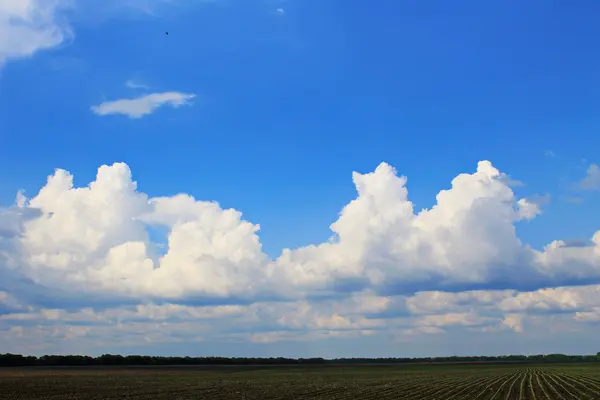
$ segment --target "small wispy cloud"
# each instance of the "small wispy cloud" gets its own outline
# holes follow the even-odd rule
[[[550,150],[546,150],[544,153],[545,156],[548,157],[555,157],[556,155],[556,153],[554,151]]]
[[[591,164],[588,168],[585,177],[579,182],[577,186],[581,189],[586,190],[600,190],[600,167],[596,164]]]
[[[285,14],[285,10],[282,8],[277,8],[276,13],[280,16],[284,16]]]
[[[564,196],[560,199],[568,203],[575,204],[582,204],[584,200],[583,198],[575,196]]]
[[[537,204],[541,206],[541,205],[545,205],[549,204],[551,200],[551,196],[548,192],[544,194],[539,194],[530,196],[526,198],[528,202]]]
[[[128,80],[125,82],[125,86],[132,89],[142,89],[149,90],[150,88],[146,85],[139,83],[136,82],[132,80]]]
[[[516,179],[514,179],[509,176],[505,174],[501,174],[496,178],[511,187],[520,187],[525,186],[525,183]]]
[[[121,99],[113,101],[104,102],[100,104],[91,107],[91,111],[98,115],[103,116],[113,114],[121,114],[133,119],[137,119],[150,114],[160,107],[165,105],[177,108],[183,105],[189,104],[189,100],[193,99],[197,95],[177,92],[165,92],[163,93],[154,93],[131,99]]]
[[[76,35],[70,23],[71,12],[76,8],[79,18],[86,19],[91,17],[102,20],[111,17],[115,14],[134,12],[155,15],[160,5],[173,4],[173,0],[114,0],[94,1],[72,0],[0,0],[0,69],[9,61],[30,57],[41,51],[53,49],[71,42]]]

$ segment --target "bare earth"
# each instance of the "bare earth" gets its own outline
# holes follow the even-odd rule
[[[10,368],[0,369],[0,398],[8,400],[51,399],[55,400],[96,399],[294,399],[406,399],[415,400],[438,399],[442,400],[493,399],[600,399],[600,362],[581,365],[490,365],[372,366],[246,367],[124,367]]]

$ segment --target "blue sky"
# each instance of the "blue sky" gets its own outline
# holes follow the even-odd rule
[[[593,52],[595,25],[592,1],[580,9],[538,3],[483,5],[473,1],[449,3],[385,2],[372,9],[311,0],[299,2],[237,1],[156,6],[155,17],[132,11],[91,23],[92,6],[82,16],[73,11],[74,41],[4,68],[1,96],[4,126],[3,171],[18,162],[20,168],[3,177],[2,202],[11,201],[19,187],[34,191],[55,167],[67,168],[83,183],[92,178],[98,164],[127,161],[148,194],[168,194],[184,191],[237,208],[262,225],[263,242],[270,254],[278,255],[279,250],[328,238],[328,227],[343,204],[355,194],[348,178],[351,170],[366,172],[385,160],[414,182],[410,196],[419,208],[432,206],[435,194],[459,173],[470,171],[478,160],[488,159],[504,171],[527,183],[526,192],[562,193],[566,181],[579,179],[585,171],[579,160],[595,156],[589,153],[599,124],[595,114],[600,102],[595,85],[599,80],[597,56]],[[100,118],[89,112],[89,105],[141,93],[122,84],[131,79],[159,91],[174,90],[199,94],[192,107],[161,111],[139,122],[120,117]],[[525,239],[538,246],[556,237],[535,238],[549,229],[545,220],[539,230],[527,229]],[[567,235],[589,236],[595,226],[582,224]],[[547,149],[557,154],[556,159],[543,156]],[[281,6],[286,12],[282,18],[274,11]],[[551,229],[559,228],[560,219],[553,222]],[[297,232],[285,229],[292,222]]]
[[[587,241],[596,233],[599,178],[596,170],[600,103],[600,56],[595,52],[600,6],[593,1],[568,2],[384,1],[376,3],[305,0],[128,1],[89,4],[76,0],[70,9],[53,8],[34,0],[27,16],[10,1],[0,13],[12,17],[5,25],[46,10],[46,22],[64,34],[45,46],[18,30],[0,48],[0,200],[10,213],[18,189],[33,199],[57,167],[70,172],[77,188],[94,181],[99,167],[123,161],[138,183],[137,191],[151,198],[182,193],[243,212],[242,220],[261,225],[258,234],[266,259],[251,245],[253,238],[240,235],[239,242],[249,246],[253,267],[264,272],[266,263],[283,266],[282,249],[296,250],[287,270],[309,266],[303,247],[327,242],[343,208],[358,196],[351,173],[370,174],[384,161],[408,178],[408,196],[416,211],[436,205],[436,195],[460,174],[475,174],[478,161],[489,160],[497,170],[522,183],[490,188],[490,199],[509,193],[516,209],[520,198],[535,209],[535,216],[514,218],[508,225],[490,222],[500,211],[478,214],[474,207],[463,212],[483,227],[449,218],[445,229],[456,229],[456,235],[490,238],[479,248],[486,256],[463,255],[452,258],[452,273],[441,272],[443,261],[427,280],[402,268],[416,258],[397,254],[409,239],[399,225],[381,228],[397,214],[384,201],[372,200],[379,215],[348,211],[341,241],[367,250],[346,263],[358,263],[364,271],[392,258],[386,274],[408,286],[441,280],[470,286],[459,259],[490,272],[477,284],[479,288],[511,290],[519,286],[515,277],[493,280],[534,257],[531,277],[552,276],[550,281],[540,278],[537,290],[551,281],[556,288],[576,280],[592,285],[600,284],[600,261],[591,247],[555,261],[500,245],[494,234],[516,225],[517,238],[539,252],[552,240]],[[49,254],[63,254],[62,271],[79,271],[76,261],[139,239],[137,228],[123,225],[122,219],[144,219],[155,251],[181,221],[192,222],[191,216],[175,215],[170,211],[142,211],[141,204],[115,189],[86,200],[63,197],[56,193],[26,205],[62,217],[54,226],[28,221],[10,225],[24,239],[13,247],[38,258],[19,274],[44,286],[62,291]],[[96,287],[128,304],[160,300],[184,305],[186,298],[253,296],[233,289],[212,290],[203,274],[201,288],[172,283],[172,292],[151,290],[152,282],[118,289],[86,275],[86,288]],[[136,119],[120,113],[94,112],[102,104],[166,93],[189,97],[179,107],[171,107],[168,101]],[[336,279],[370,282],[362,289],[378,291],[372,274],[338,272],[314,287],[308,284],[293,300],[308,301],[316,288],[335,286]],[[211,249],[199,253],[216,255],[229,239],[222,224],[215,228],[199,228],[197,241],[212,235]],[[431,338],[448,337],[448,346],[439,352],[468,351],[452,333],[433,333]],[[548,351],[591,349],[591,340],[575,347],[562,335]],[[4,283],[4,294],[23,306],[31,299]],[[387,332],[400,342],[414,326],[400,328],[384,324]],[[47,248],[41,230],[52,231],[69,225]],[[117,167],[103,188],[124,182],[125,171]],[[509,333],[497,333],[500,351],[511,352]],[[595,313],[599,304],[577,304],[573,312]],[[311,258],[318,271],[325,271],[330,256]],[[240,352],[259,352],[260,344],[242,341]],[[502,318],[529,318],[527,312],[504,311]],[[75,245],[75,233],[100,242]],[[494,342],[494,333],[472,333],[488,344]],[[387,171],[380,170],[381,186],[394,182]],[[82,351],[100,351],[101,345],[82,342]],[[447,254],[469,250],[455,240]],[[389,193],[373,183],[373,200]],[[31,32],[48,33],[42,25],[29,21]],[[481,193],[461,194],[457,199],[488,197]],[[425,268],[422,260],[409,268],[412,272]],[[580,334],[588,338],[591,327],[581,325]],[[435,247],[442,237],[422,239]],[[105,214],[92,208],[103,205],[113,210]],[[355,294],[334,294],[340,302]],[[6,329],[19,325],[9,318],[4,324]],[[530,338],[539,326],[519,334]],[[300,281],[283,271],[287,283]],[[196,217],[197,226],[208,223],[206,217]],[[110,215],[93,221],[85,215]],[[501,260],[497,253],[519,254]],[[276,342],[283,353],[289,341]],[[191,239],[185,246],[206,246]],[[25,340],[14,347],[28,349]],[[297,329],[313,329],[306,323]]]

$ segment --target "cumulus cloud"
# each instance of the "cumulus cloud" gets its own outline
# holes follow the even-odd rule
[[[151,341],[202,340],[219,337],[265,343],[286,340],[307,340],[317,338],[370,336],[390,331],[394,336],[434,334],[458,328],[472,332],[523,332],[554,313],[567,314],[580,325],[600,320],[600,231],[577,247],[566,241],[554,241],[540,251],[523,244],[516,235],[515,222],[537,218],[544,202],[535,197],[517,198],[502,174],[488,161],[480,161],[475,172],[458,175],[447,189],[440,191],[432,208],[416,212],[408,196],[407,179],[383,162],[372,173],[352,173],[358,196],[342,209],[338,219],[330,227],[334,235],[329,242],[284,251],[273,260],[263,252],[258,234],[260,225],[245,220],[238,210],[221,208],[218,203],[202,201],[185,194],[152,198],[139,191],[128,166],[123,163],[100,166],[95,180],[85,187],[74,187],[72,174],[59,168],[30,200],[19,194],[15,205],[0,212],[0,274],[4,283],[0,290],[0,326],[8,324],[10,335],[46,335],[46,325],[56,325],[63,335],[90,341],[90,334],[115,335],[108,330],[116,325],[134,339],[150,326],[160,326],[161,333],[147,338]],[[168,232],[165,249],[151,240],[148,230],[159,228]],[[72,328],[83,323],[91,326],[86,330]]]
[[[193,99],[197,95],[177,92],[166,92],[162,93],[154,93],[131,99],[121,99],[102,103],[91,107],[92,112],[98,115],[102,116],[114,114],[118,114],[125,115],[133,119],[137,119],[150,114],[160,107],[167,105],[176,108],[181,106],[190,104],[189,100]]]
[[[11,230],[20,229],[9,241],[19,251],[7,255],[27,278],[64,290],[111,292],[124,296],[160,298],[277,296],[288,298],[349,292],[372,288],[378,292],[401,294],[426,289],[474,288],[500,285],[508,288],[600,279],[599,247],[600,233],[595,234],[588,247],[573,247],[556,240],[540,252],[523,245],[515,234],[515,221],[534,218],[542,211],[539,203],[517,198],[490,162],[482,161],[474,174],[462,174],[455,178],[450,189],[441,191],[433,208],[415,213],[409,200],[405,177],[399,177],[390,165],[382,163],[373,173],[352,175],[358,194],[341,212],[338,220],[331,225],[334,241],[296,249],[284,249],[279,259],[271,260],[263,253],[257,233],[260,226],[244,220],[240,212],[232,209],[224,210],[216,203],[200,201],[188,195],[150,198],[138,191],[128,166],[122,163],[100,167],[96,179],[84,188],[73,188],[73,176],[64,170],[57,170],[34,198],[27,200],[20,198],[20,209],[36,211],[40,216],[18,224],[11,221]],[[148,236],[147,227],[161,227],[169,231],[166,253],[162,254]]]

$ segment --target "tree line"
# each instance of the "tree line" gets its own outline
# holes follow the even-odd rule
[[[96,357],[80,355],[46,355],[39,357],[16,354],[0,354],[0,367],[43,366],[194,366],[223,366],[232,365],[236,366],[253,365],[347,365],[368,364],[461,363],[558,363],[581,362],[600,362],[600,352],[595,355],[572,355],[558,354],[487,356],[460,356],[413,358],[345,358],[329,359],[317,358],[282,358],[222,357],[176,357],[162,356],[122,355],[106,354]]]

